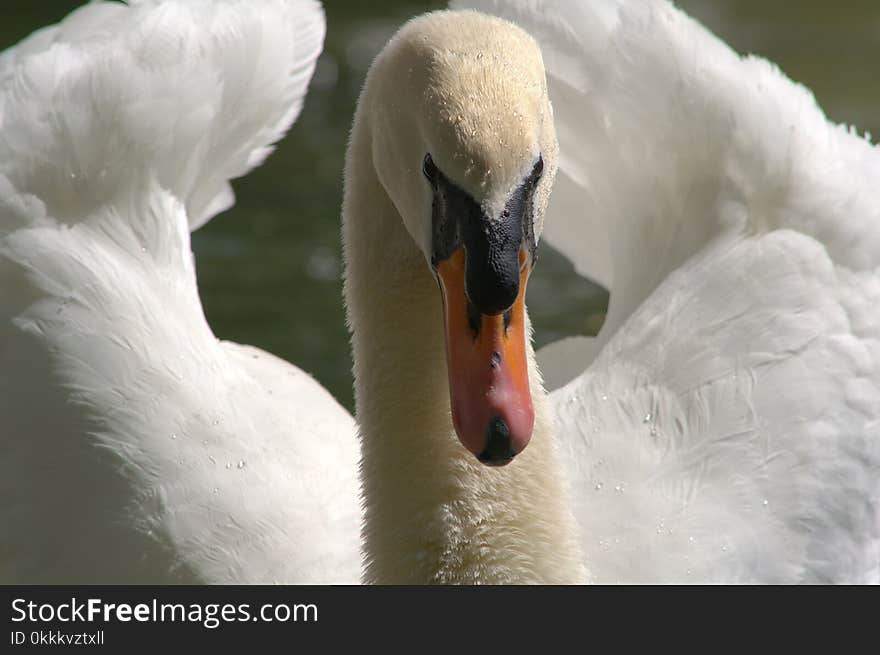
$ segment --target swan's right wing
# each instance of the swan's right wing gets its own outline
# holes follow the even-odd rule
[[[589,570],[601,582],[880,582],[880,311],[880,268],[859,273],[835,265],[819,242],[794,231],[776,231],[765,235],[719,242],[672,274],[620,328],[587,372],[554,394],[563,458],[568,467]]]
[[[320,48],[324,22],[320,5],[309,0],[145,1],[134,5],[90,3],[61,24],[26,41],[0,59],[0,500],[0,581],[33,583],[294,582],[356,582],[359,578],[358,450],[353,419],[309,375],[261,351],[217,341],[205,320],[198,295],[189,230],[228,202],[228,179],[259,163],[295,115]]]
[[[235,202],[229,180],[242,176],[263,161],[300,112],[325,33],[324,14],[317,0],[260,0],[256,5],[245,0],[141,0],[128,6],[115,2],[93,2],[80,7],[60,23],[37,31],[0,55],[0,88],[4,90],[0,113],[3,123],[4,159],[32,182],[45,179],[45,186],[34,190],[47,203],[57,203],[70,213],[89,209],[81,204],[109,194],[126,178],[149,171],[160,185],[184,203],[191,231]],[[89,110],[66,114],[62,110],[88,106]]]

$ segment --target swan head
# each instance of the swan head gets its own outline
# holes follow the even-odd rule
[[[376,59],[366,85],[375,91],[369,99],[372,119],[372,158],[376,174],[439,283],[444,310],[447,363],[453,424],[463,445],[487,465],[504,465],[524,449],[532,435],[534,415],[529,386],[529,365],[524,295],[543,225],[543,218],[556,170],[558,150],[540,49],[530,35],[508,21],[469,11],[444,11],[423,15],[404,26]]]

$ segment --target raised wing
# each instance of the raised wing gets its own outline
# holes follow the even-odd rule
[[[22,191],[32,191],[48,204],[58,204],[69,216],[90,209],[74,201],[80,196],[103,200],[123,181],[148,170],[162,187],[184,202],[191,230],[198,227],[235,201],[228,180],[242,175],[263,161],[300,111],[326,29],[320,4],[313,0],[261,0],[256,7],[238,0],[145,0],[128,6],[113,2],[87,3],[56,26],[42,29],[0,56],[0,84],[3,90],[3,160],[15,174],[14,184]],[[44,187],[24,189],[27,183]]]
[[[861,277],[836,269],[823,246],[809,236],[784,230],[757,237],[720,242],[669,276],[611,339],[587,372],[554,394],[565,461],[568,465],[589,568],[598,582],[879,582],[880,578],[880,335],[876,322],[866,331],[867,307],[880,301],[880,275]]]
[[[227,181],[260,163],[297,114],[323,38],[324,20],[319,4],[307,0],[223,1],[175,0],[87,5],[59,25],[33,36],[0,58],[0,499],[0,578],[7,582],[356,582],[359,575],[358,451],[353,420],[310,376],[262,351],[217,341],[205,320],[197,291],[188,231],[233,202]]]

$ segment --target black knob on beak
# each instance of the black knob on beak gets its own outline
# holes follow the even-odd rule
[[[503,418],[496,416],[489,421],[486,432],[486,445],[483,451],[478,457],[479,461],[490,466],[502,466],[508,464],[516,454],[512,451],[510,437],[510,430]]]

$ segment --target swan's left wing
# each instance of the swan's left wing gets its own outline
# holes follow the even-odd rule
[[[880,582],[880,314],[880,271],[856,272],[836,265],[816,240],[792,231],[776,231],[766,235],[721,241],[668,277],[609,342],[588,371],[553,395],[562,441],[562,457],[568,465],[577,515],[592,573],[597,581],[696,582]]]

